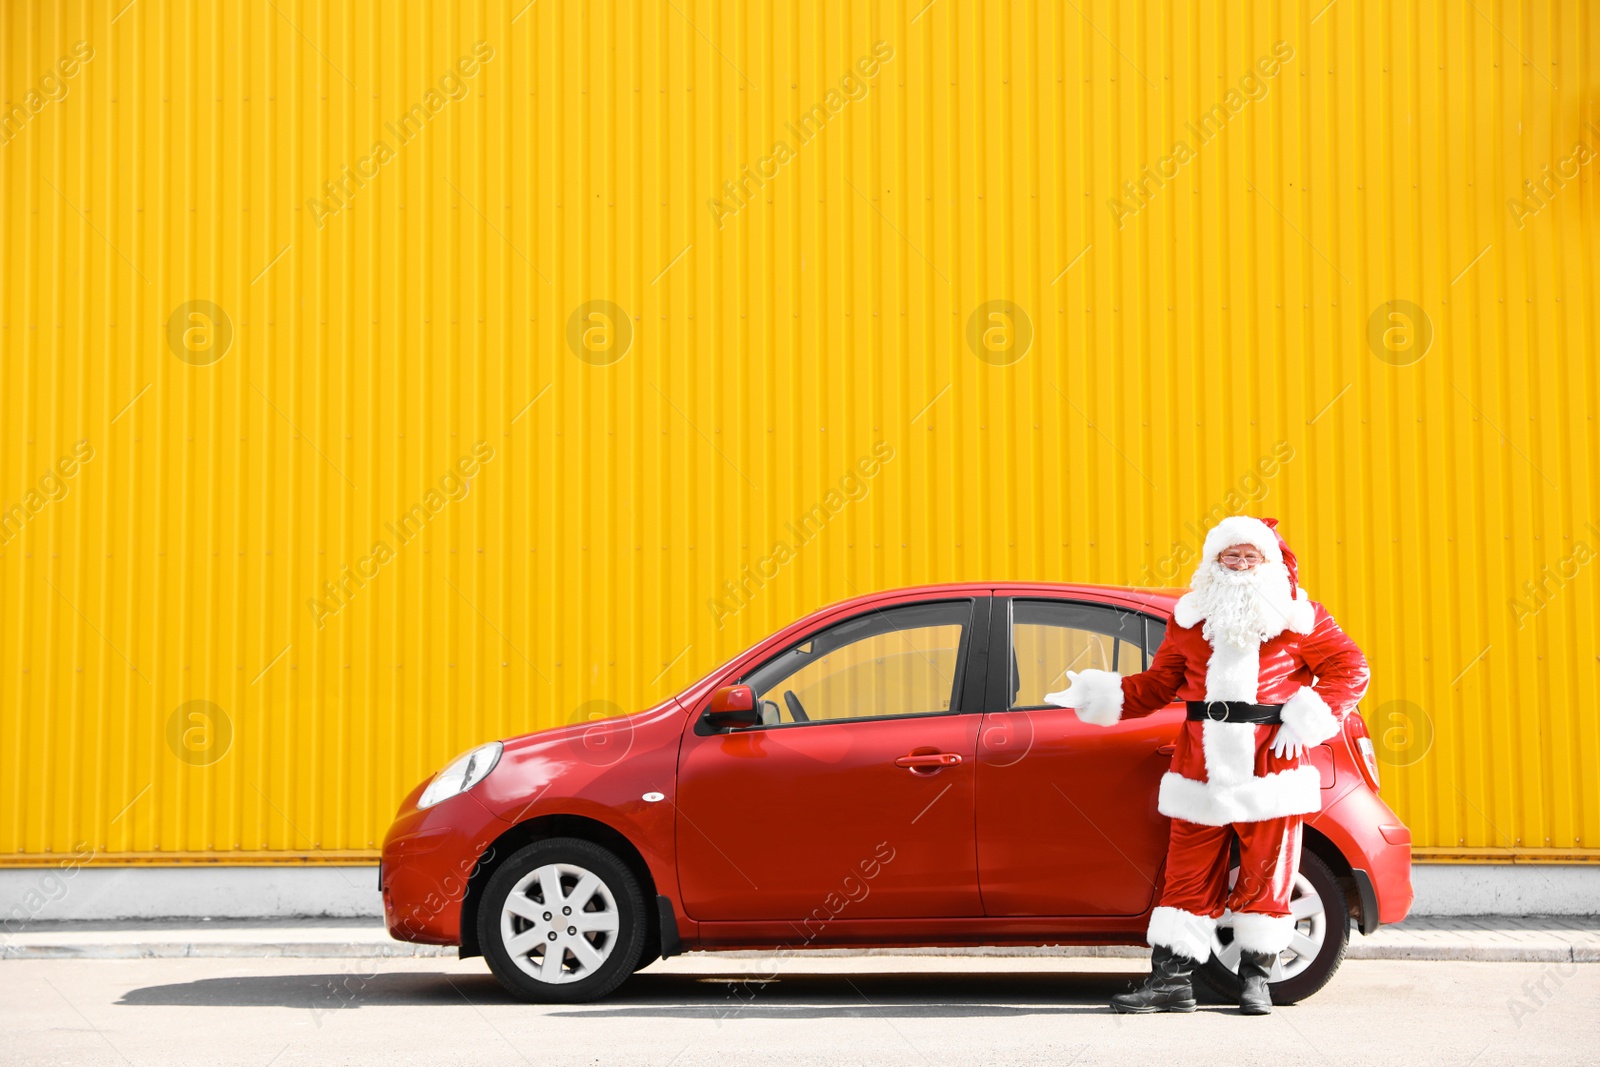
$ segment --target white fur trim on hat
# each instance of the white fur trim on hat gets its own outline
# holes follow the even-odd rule
[[[1159,906],[1152,910],[1146,940],[1150,945],[1164,947],[1197,962],[1205,962],[1210,956],[1216,920],[1209,916],[1199,915],[1175,907]]]
[[[1158,790],[1158,811],[1163,815],[1209,826],[1224,826],[1241,822],[1256,822],[1285,816],[1317,813],[1321,806],[1321,775],[1315,766],[1308,765],[1250,778],[1241,782],[1225,784],[1189,779],[1172,770],[1164,774]]]
[[[1203,545],[1203,562],[1212,562],[1217,560],[1223,550],[1235,544],[1248,544],[1257,548],[1268,561],[1275,563],[1283,562],[1277,536],[1273,530],[1257,518],[1246,516],[1232,516],[1222,520],[1208,532]]]
[[[1096,669],[1086,669],[1076,673],[1076,678],[1069,690],[1046,694],[1044,698],[1045,702],[1075,709],[1080,721],[1099,726],[1110,726],[1120,721],[1123,702],[1123,692],[1120,673]],[[1067,693],[1072,689],[1077,689],[1072,698],[1077,704],[1067,704]]]
[[[1309,746],[1318,745],[1337,735],[1340,729],[1340,722],[1325,701],[1312,687],[1303,685],[1284,703],[1281,712],[1282,721],[1290,726],[1303,744]]]
[[[1231,917],[1235,941],[1243,951],[1276,954],[1287,948],[1294,935],[1295,921],[1292,915],[1278,916],[1247,912],[1234,914]]]

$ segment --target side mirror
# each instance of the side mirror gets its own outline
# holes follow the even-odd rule
[[[757,725],[762,721],[756,697],[752,688],[746,685],[732,685],[720,688],[713,695],[706,718],[711,727],[722,729]]]

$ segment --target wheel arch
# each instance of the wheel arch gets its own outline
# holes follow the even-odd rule
[[[461,908],[460,925],[460,958],[483,955],[478,940],[478,909],[485,888],[499,866],[521,849],[537,841],[559,837],[569,837],[587,840],[614,851],[637,879],[648,904],[646,911],[648,924],[643,959],[652,959],[660,954],[661,934],[658,909],[653,905],[658,893],[655,880],[641,853],[625,835],[608,824],[586,816],[566,814],[547,814],[528,819],[509,828],[491,843],[470,875]]]
[[[1332,839],[1313,826],[1307,825],[1303,829],[1302,848],[1314,854],[1325,863],[1336,880],[1343,895],[1347,914],[1356,924],[1358,929],[1367,929],[1363,924],[1363,895],[1358,885],[1353,866],[1343,852]]]

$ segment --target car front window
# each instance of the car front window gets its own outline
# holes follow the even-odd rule
[[[960,678],[962,644],[972,615],[970,600],[905,606],[871,611],[825,630],[775,656],[743,679],[757,691],[766,725],[942,713],[954,709]]]

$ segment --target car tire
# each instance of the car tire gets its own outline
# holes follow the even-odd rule
[[[596,1000],[611,993],[635,972],[649,931],[644,896],[636,876],[615,853],[590,841],[576,838],[552,838],[533,843],[510,856],[488,881],[478,915],[479,944],[489,966],[502,985],[518,997],[533,1002],[575,1003]]]
[[[1302,899],[1309,891],[1321,899],[1320,915],[1314,914],[1297,922],[1296,931],[1316,948],[1302,964],[1302,956],[1296,955],[1282,968],[1288,973],[1280,979],[1269,981],[1273,1004],[1289,1005],[1309,997],[1326,985],[1343,961],[1349,942],[1350,920],[1343,891],[1326,863],[1310,852],[1302,852],[1294,899]],[[1223,919],[1214,938],[1212,955],[1197,971],[1197,976],[1218,1002],[1237,1004],[1243,985],[1237,974],[1238,952],[1231,948],[1231,933]]]

